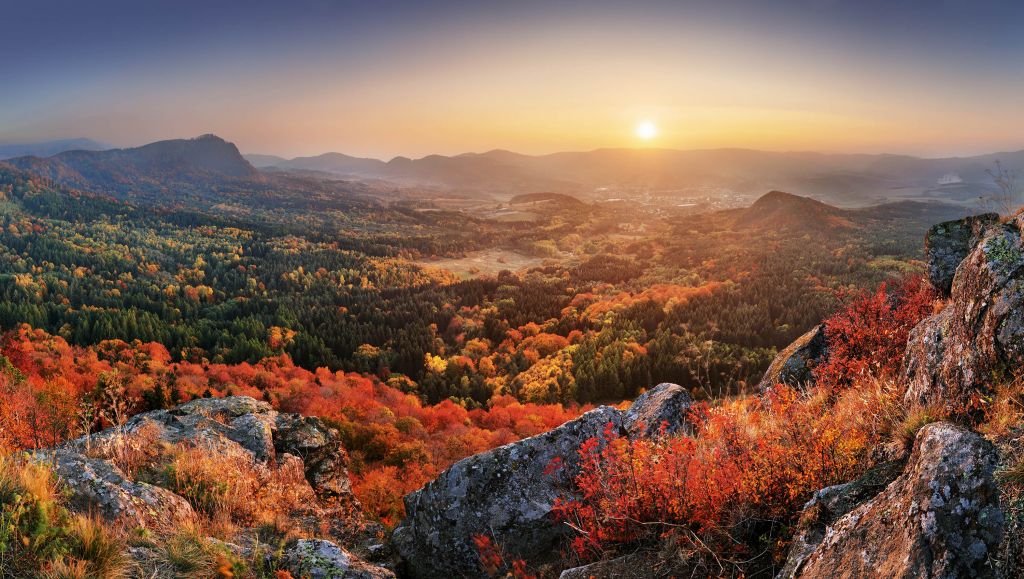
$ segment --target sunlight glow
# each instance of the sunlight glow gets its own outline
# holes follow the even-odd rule
[[[638,138],[645,140],[650,140],[657,136],[658,130],[656,126],[650,121],[643,121],[638,124],[635,130],[635,133]]]

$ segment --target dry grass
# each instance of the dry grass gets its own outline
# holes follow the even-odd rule
[[[904,449],[911,449],[919,431],[929,424],[945,420],[949,415],[941,406],[935,405],[933,406],[915,406],[908,409],[905,417],[896,427],[893,432],[893,441],[902,445]]]
[[[120,469],[130,480],[135,480],[141,471],[151,468],[165,449],[160,443],[160,427],[152,423],[147,423],[133,431],[113,438],[110,443],[89,448],[87,455],[94,458],[100,458],[108,460]]]
[[[125,546],[118,533],[95,518],[71,514],[63,505],[63,497],[58,487],[56,479],[47,467],[24,458],[9,457],[0,457],[0,573],[4,576],[39,576],[49,578],[116,579],[126,577],[131,563],[126,555]]]
[[[174,492],[186,498],[198,512],[205,516],[207,524],[220,531],[218,535],[229,534],[233,524],[251,527],[269,524],[279,524],[281,518],[315,503],[315,497],[305,478],[300,461],[295,460],[283,462],[275,467],[254,462],[250,454],[241,449],[214,453],[204,447],[180,445],[171,450],[165,469],[166,486]]]

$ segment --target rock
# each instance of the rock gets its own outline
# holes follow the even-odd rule
[[[999,215],[995,213],[984,214],[936,224],[930,228],[925,237],[925,248],[928,266],[929,280],[942,297],[946,297],[950,295],[955,273],[958,267],[981,238],[986,227],[999,222]]]
[[[128,519],[141,526],[152,526],[152,518],[171,523],[193,514],[184,499],[164,489],[131,480],[108,459],[122,455],[127,450],[156,453],[161,446],[181,443],[202,446],[211,452],[252,457],[255,463],[273,467],[299,460],[308,483],[323,504],[309,506],[333,521],[344,521],[354,528],[362,524],[359,505],[352,492],[347,469],[347,455],[342,447],[338,433],[316,418],[280,413],[264,402],[241,396],[235,397],[198,399],[169,410],[157,410],[136,415],[120,426],[74,440],[56,449],[39,453],[41,460],[56,461],[57,474],[69,484],[73,504],[91,505],[109,518],[116,520]]]
[[[183,498],[166,489],[141,482],[136,483],[130,480],[115,466],[106,460],[91,458],[70,450],[56,449],[35,453],[35,459],[52,467],[54,472],[66,486],[70,494],[70,507],[77,512],[99,514],[109,521],[130,528],[167,529],[194,521],[195,513],[190,504]]]
[[[578,567],[563,570],[558,579],[646,579],[676,577],[688,577],[697,576],[692,569],[686,569],[679,565],[664,561],[655,553],[641,551],[612,559],[599,561]]]
[[[838,519],[860,505],[874,497],[900,475],[904,465],[904,461],[891,461],[871,469],[858,479],[848,483],[827,487],[816,492],[804,507],[797,525],[785,566],[776,579],[790,579],[806,558],[818,547],[825,535],[826,529]]]
[[[296,578],[323,579],[394,579],[395,575],[389,570],[366,563],[330,541],[313,539],[300,539],[285,551],[283,558],[288,571]]]
[[[525,559],[532,562],[557,556],[557,544],[568,529],[553,520],[552,509],[555,499],[571,491],[573,478],[578,474],[578,448],[589,438],[601,436],[608,425],[619,433],[622,429],[622,414],[612,407],[599,407],[551,431],[463,459],[445,471],[435,480],[405,497],[406,517],[393,534],[394,547],[405,561],[411,576],[418,578],[441,578],[485,576],[479,566],[478,553],[471,539],[476,535],[490,535],[510,559]],[[553,459],[561,459],[561,468],[550,469]]]
[[[792,577],[919,577],[923,578],[986,577],[993,575],[990,559],[1000,542],[1004,523],[993,473],[997,462],[997,453],[993,445],[974,433],[948,423],[932,423],[920,431],[904,472],[875,497],[844,515],[826,528],[819,545],[809,553],[797,552],[805,558],[786,567]]]
[[[293,414],[282,414],[277,416],[273,441],[275,449],[278,453],[287,453],[297,456],[303,460],[305,476],[321,500],[354,502],[348,471],[348,456],[340,441],[340,437],[336,430],[328,427],[320,419]]]
[[[786,384],[792,386],[809,386],[814,384],[813,370],[816,366],[827,360],[828,355],[827,342],[824,325],[818,325],[800,337],[780,352],[771,363],[758,385],[759,390],[763,392],[778,384]]]
[[[687,390],[677,384],[662,383],[638,397],[623,416],[623,425],[631,438],[648,438],[660,435],[663,424],[665,425],[665,433],[670,435],[679,432],[692,433],[692,426],[688,421],[686,415],[692,403],[692,399]]]
[[[983,238],[957,268],[947,310],[921,322],[912,333],[904,361],[904,376],[909,386],[904,399],[909,404],[941,404],[955,416],[969,411],[978,397],[989,393],[989,386],[996,380],[1007,377],[1024,362],[1024,255],[1019,222],[988,227]]]

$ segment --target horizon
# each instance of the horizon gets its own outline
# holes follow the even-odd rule
[[[418,156],[411,156],[399,154],[381,157],[353,155],[344,151],[331,150],[305,155],[288,156],[258,151],[247,151],[238,146],[236,142],[231,139],[218,134],[208,132],[191,137],[179,137],[163,138],[142,143],[119,146],[88,137],[68,137],[29,142],[0,141],[0,147],[13,146],[36,146],[59,142],[90,141],[105,148],[88,150],[98,150],[133,149],[160,142],[180,140],[194,140],[204,136],[212,135],[236,146],[242,156],[277,157],[287,161],[306,158],[314,158],[336,154],[354,158],[373,160],[387,163],[399,159],[421,160],[426,158],[438,156],[449,158],[464,156],[479,156],[497,153],[506,153],[531,157],[541,157],[564,154],[584,154],[605,151],[655,151],[683,153],[736,151],[785,155],[798,155],[803,154],[829,156],[885,156],[904,157],[930,160],[963,159],[986,156],[1010,155],[1024,152],[1024,143],[1018,147],[996,150],[982,150],[958,154],[946,154],[926,155],[894,151],[867,152],[861,151],[836,151],[801,149],[775,149],[728,146],[709,148],[695,148],[645,147],[641,146],[627,147],[602,147],[574,150],[562,150],[534,153],[527,153],[507,148],[499,147],[475,151],[466,151],[449,154],[431,153]]]
[[[242,151],[293,158],[337,151],[353,156],[383,159],[506,149],[532,155],[648,145],[675,150],[740,149],[858,154],[890,153],[926,157],[964,156],[1019,148],[1024,125],[1014,95],[1024,93],[1024,80],[1001,64],[1024,52],[1024,42],[1012,24],[1024,18],[1024,6],[1004,1],[930,3],[914,0],[892,4],[791,0],[768,7],[746,0],[725,4],[701,0],[678,3],[650,1],[623,7],[610,2],[518,3],[513,6],[486,6],[455,0],[424,6],[402,0],[369,6],[351,2],[253,3],[242,7],[216,4],[183,9],[181,2],[134,3],[110,0],[87,4],[55,0],[13,7],[10,16],[20,26],[0,40],[0,50],[20,57],[10,61],[8,87],[0,111],[0,142],[52,141],[74,133],[121,147],[135,146],[182,133],[229,135]]]

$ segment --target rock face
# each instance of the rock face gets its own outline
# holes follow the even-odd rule
[[[686,420],[686,414],[692,403],[692,398],[685,388],[676,384],[662,383],[638,397],[623,416],[623,425],[631,438],[653,437],[661,434],[663,425],[667,435],[683,432],[692,433],[692,425]]]
[[[196,515],[190,504],[183,498],[163,488],[141,482],[136,483],[128,479],[121,470],[107,461],[64,449],[36,453],[37,459],[52,466],[54,473],[63,480],[69,490],[71,507],[80,512],[95,512],[110,521],[114,521],[129,527],[139,527],[149,529],[164,529],[193,521]]]
[[[293,576],[312,579],[394,579],[394,573],[380,567],[366,564],[331,541],[312,539],[300,539],[285,551],[284,558],[287,569]]]
[[[608,425],[617,432],[622,432],[622,414],[612,407],[600,407],[549,432],[469,457],[455,464],[421,489],[405,496],[406,518],[394,532],[393,541],[398,552],[406,562],[410,576],[420,578],[442,578],[483,576],[472,537],[481,534],[491,535],[511,559],[523,558],[533,560],[557,555],[556,545],[566,531],[552,519],[552,507],[555,499],[571,488],[572,480],[578,472],[578,448],[586,439],[601,436]],[[562,461],[560,468],[552,469],[548,466],[556,458]]]
[[[641,551],[612,559],[594,562],[586,565],[565,570],[559,575],[559,579],[647,579],[677,577],[695,577],[700,576],[692,569],[687,569],[677,561],[664,561],[655,554]]]
[[[837,520],[865,502],[873,498],[900,475],[904,465],[902,461],[892,461],[873,468],[855,481],[825,488],[817,491],[810,501],[805,505],[795,531],[785,567],[779,575],[777,579],[788,579],[792,578],[808,556],[812,554],[822,541],[829,526]]]
[[[940,223],[931,227],[926,235],[925,244],[929,277],[931,283],[941,296],[950,296],[954,277],[957,267],[967,256],[981,238],[986,227],[998,223],[1000,217],[995,213],[988,213],[962,219]]]
[[[72,441],[61,447],[37,453],[38,460],[53,464],[57,473],[69,486],[72,502],[84,511],[94,509],[109,519],[132,525],[152,527],[154,522],[173,523],[193,515],[187,501],[167,490],[145,483],[132,481],[109,458],[122,454],[125,447],[184,443],[201,445],[212,453],[244,450],[257,463],[266,464],[301,458],[308,483],[318,497],[330,499],[331,505],[343,507],[350,512],[358,511],[358,504],[351,491],[347,469],[347,458],[337,433],[318,419],[278,413],[267,404],[248,397],[198,399],[170,410],[159,410],[136,415],[121,426]]]
[[[786,569],[788,577],[903,577],[940,578],[993,576],[988,560],[1000,543],[1004,523],[993,473],[998,459],[995,448],[978,435],[948,423],[933,423],[920,430],[904,472],[876,496],[828,525],[816,547],[808,543],[815,539],[809,533],[803,536],[804,545],[795,545]],[[836,497],[844,491],[826,489],[817,500],[826,510],[835,509]],[[807,508],[817,508],[814,500]]]
[[[777,384],[786,384],[792,386],[809,386],[814,384],[813,369],[818,365],[826,360],[828,355],[827,342],[824,325],[819,325],[800,337],[780,352],[772,362],[759,383],[758,388],[762,392]]]
[[[953,281],[949,304],[943,312],[925,320],[913,330],[905,358],[904,374],[909,387],[905,399],[907,403],[942,404],[956,414],[968,409],[975,395],[986,393],[994,378],[1005,377],[1024,361],[1024,254],[1019,221],[1009,224],[988,226],[983,237],[960,264]]]

